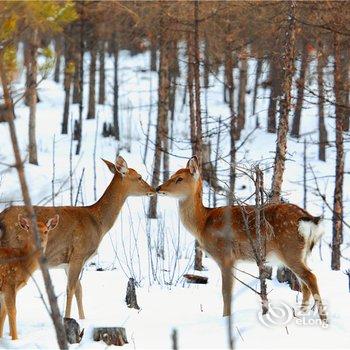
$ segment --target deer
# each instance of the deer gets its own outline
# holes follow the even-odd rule
[[[16,319],[16,296],[18,291],[26,285],[30,277],[39,265],[39,259],[41,252],[36,246],[31,223],[29,219],[18,214],[18,227],[28,232],[26,239],[21,248],[0,248],[0,294],[2,298],[0,313],[0,337],[3,337],[3,329],[6,316],[8,314],[10,329],[10,334],[13,340],[18,339]],[[45,223],[38,221],[37,224],[40,236],[40,242],[41,248],[44,252],[47,245],[48,237],[48,232],[53,230],[57,227],[59,220],[59,215],[56,214],[53,218],[51,218]]]
[[[67,275],[65,318],[71,318],[71,310],[73,295],[75,295],[80,319],[84,319],[85,315],[82,300],[82,287],[79,278],[85,262],[96,254],[100,243],[105,235],[113,226],[124,203],[129,196],[150,196],[155,195],[155,191],[141,176],[136,170],[129,168],[126,162],[122,157],[118,156],[115,163],[102,159],[113,175],[111,182],[99,200],[90,206],[34,206],[34,210],[39,221],[44,221],[55,214],[59,214],[61,219],[54,235],[49,235],[45,254],[48,262],[48,266],[52,268],[64,268]],[[0,227],[2,234],[0,241],[1,245],[15,247],[20,239],[20,233],[18,228],[13,226],[16,217],[25,210],[25,206],[11,206],[0,213]]]
[[[254,254],[252,245],[247,233],[247,223],[252,240],[256,242],[255,217],[254,206],[246,205],[232,205],[213,208],[204,207],[202,199],[202,181],[197,157],[193,156],[187,163],[186,168],[182,168],[177,171],[165,182],[156,188],[157,194],[178,199],[179,215],[183,225],[198,241],[202,249],[206,250],[220,268],[222,281],[223,315],[227,316],[231,315],[231,303],[233,284],[233,275],[232,271],[237,261],[242,260],[254,261]],[[307,309],[311,293],[318,308],[319,317],[326,322],[326,316],[320,294],[316,277],[307,265],[307,259],[313,247],[321,237],[324,231],[321,217],[315,217],[296,205],[285,203],[270,203],[262,209],[266,224],[261,226],[261,235],[265,238],[267,259],[272,257],[293,271],[300,280],[303,298],[301,308],[303,312]]]

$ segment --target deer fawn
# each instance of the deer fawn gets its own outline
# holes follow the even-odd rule
[[[199,171],[197,159],[194,155],[187,163],[187,167],[179,170],[167,181],[156,189],[158,194],[179,198],[179,212],[182,223],[195,237],[203,248],[210,254],[219,266],[222,276],[223,316],[231,315],[231,301],[233,278],[232,270],[237,260],[254,260],[253,250],[247,235],[246,225],[248,221],[252,238],[256,240],[255,229],[255,214],[253,206],[227,206],[215,208],[204,207],[202,200],[202,181]],[[323,232],[320,218],[312,216],[304,210],[295,205],[282,203],[268,205],[262,210],[267,223],[261,227],[261,234],[265,237],[267,255],[272,254],[297,275],[301,282],[303,296],[302,307],[307,307],[311,292],[318,307],[319,316],[323,320],[327,320],[323,307],[315,275],[310,270],[306,264],[306,259],[315,244],[321,236]]]
[[[30,276],[37,268],[39,263],[38,259],[40,255],[40,251],[36,248],[33,232],[29,232],[22,248],[0,248],[0,292],[2,299],[0,313],[0,337],[3,337],[3,328],[5,319],[7,314],[9,318],[10,334],[13,340],[18,339],[16,321],[16,295],[19,289],[25,286]],[[37,223],[40,235],[41,246],[44,252],[48,239],[48,232],[54,229],[57,225],[60,217],[56,215],[45,223],[39,222]],[[19,228],[27,231],[31,231],[31,225],[28,219],[19,214],[18,219]]]
[[[95,254],[103,237],[112,227],[124,203],[128,196],[154,195],[155,191],[134,169],[128,168],[126,161],[120,155],[114,163],[103,160],[114,175],[108,187],[100,199],[94,205],[78,207],[71,206],[57,207],[34,207],[38,220],[44,220],[56,213],[60,215],[61,221],[54,235],[50,235],[45,253],[50,267],[64,267],[68,275],[66,308],[65,317],[70,318],[72,300],[74,293],[78,304],[79,319],[85,318],[82,301],[82,289],[79,277],[85,262]],[[4,210],[0,215],[0,226],[3,232],[1,242],[2,246],[16,246],[18,242],[17,235],[19,234],[18,229],[13,224],[17,215],[26,209],[22,206],[14,206]]]

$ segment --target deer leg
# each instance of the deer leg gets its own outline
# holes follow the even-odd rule
[[[83,307],[82,298],[82,287],[79,278],[76,284],[76,288],[75,295],[78,307],[79,317],[81,319],[85,319],[84,311]]]
[[[79,318],[80,319],[85,319],[85,317],[82,300],[82,288],[81,283],[79,277],[76,284],[75,295],[75,296],[78,308]],[[65,270],[67,277],[69,272],[66,268]]]
[[[6,310],[6,306],[4,300],[1,302],[0,317],[0,337],[3,337],[3,332],[4,324],[7,312]]]
[[[10,334],[12,338],[12,340],[14,340],[18,339],[17,329],[16,322],[16,291],[13,289],[11,289],[5,292],[4,300],[5,298],[6,307],[9,319],[10,330]]]
[[[223,307],[223,316],[227,316],[231,315],[232,292],[233,285],[232,264],[231,266],[227,267],[229,266],[224,267],[224,266],[220,267],[221,271],[222,279],[222,285]]]
[[[311,293],[309,289],[306,284],[302,281],[300,279],[301,285],[301,286],[303,297],[301,307],[301,311],[304,312],[307,310],[309,304],[309,300],[311,295]]]
[[[311,292],[317,306],[320,319],[326,321],[327,319],[323,304],[320,295],[316,276],[309,270],[305,264],[300,261],[296,262],[294,261],[293,265],[292,263],[288,264],[289,268],[303,281]]]
[[[83,261],[79,261],[79,262],[75,261],[74,263],[70,263],[69,266],[68,276],[67,291],[67,297],[65,315],[66,318],[70,318],[71,313],[71,309],[73,296],[76,292],[76,288],[79,277],[83,265]]]

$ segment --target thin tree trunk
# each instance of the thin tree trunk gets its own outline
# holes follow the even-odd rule
[[[200,79],[200,58],[199,35],[199,0],[195,0],[194,5],[194,39],[193,37],[194,51],[193,70],[194,76],[195,98],[195,109],[196,131],[196,135],[195,152],[197,156],[199,164],[200,171],[202,174],[202,130],[201,109],[200,92],[201,94]],[[196,240],[195,247],[195,255],[194,270],[203,270],[202,259],[203,253],[199,246],[199,242]]]
[[[241,131],[244,129],[245,125],[246,114],[245,111],[245,100],[247,84],[247,67],[248,69],[247,60],[247,56],[245,50],[240,60],[240,76],[238,103],[238,111],[237,122],[236,135],[236,139],[237,141],[240,137]]]
[[[291,95],[292,83],[294,72],[295,48],[295,12],[296,2],[291,2],[286,4],[289,6],[288,21],[288,28],[285,35],[284,56],[283,64],[284,68],[284,74],[283,89],[284,95],[281,102],[281,108],[280,117],[277,135],[276,154],[275,153],[274,169],[272,183],[272,190],[271,197],[272,201],[280,201],[283,178],[285,167],[287,144],[288,122],[289,114],[291,107]]]
[[[195,109],[193,81],[194,80],[193,75],[194,75],[193,70],[193,55],[194,57],[193,50],[192,37],[191,33],[188,34],[187,47],[188,60],[187,73],[187,86],[189,97],[190,124],[190,134],[191,140],[192,154],[196,154],[196,149],[195,145],[196,139],[196,130]]]
[[[343,131],[349,131],[350,121],[350,104],[349,97],[350,89],[349,72],[350,64],[349,49],[348,45],[342,45],[343,47],[341,51],[341,66],[342,74],[341,72],[342,86],[342,103],[345,107],[343,110],[344,115],[343,116]]]
[[[225,56],[226,56],[225,61],[226,83],[228,96],[228,101],[230,112],[230,169],[229,192],[229,196],[228,200],[231,206],[234,202],[235,184],[236,176],[235,166],[236,162],[236,145],[235,136],[236,138],[237,117],[234,110],[234,90],[233,67],[234,67],[232,53],[231,49],[227,46]]]
[[[278,100],[280,96],[280,87],[281,83],[280,78],[280,74],[277,67],[277,63],[275,61],[276,58],[272,58],[270,61],[270,74],[271,90],[270,94],[268,112],[268,116],[267,131],[270,133],[276,133],[276,124],[277,106]]]
[[[105,102],[105,48],[104,41],[102,40],[100,41],[99,54],[99,64],[100,62],[99,69],[99,104],[104,104]]]
[[[151,44],[150,55],[150,67],[151,71],[157,72],[157,45],[153,40]]]
[[[307,42],[303,42],[303,48],[301,58],[300,74],[297,83],[297,98],[292,125],[291,134],[292,137],[299,138],[300,136],[300,126],[302,110],[304,97],[305,82],[305,78],[307,74],[308,60]]]
[[[253,96],[253,109],[252,114],[255,115],[256,111],[257,94],[259,83],[260,78],[262,71],[263,59],[259,58],[257,60],[256,72],[255,76],[255,80]],[[258,117],[257,119],[257,126],[259,126]]]
[[[115,135],[115,139],[119,141],[120,139],[119,115],[119,91],[118,70],[119,49],[119,45],[116,34],[115,33],[113,42],[114,54],[114,80],[113,101],[113,123]]]
[[[35,238],[35,242],[37,247],[41,253],[40,255],[39,262],[42,273],[47,294],[51,310],[51,314],[50,315],[55,327],[58,344],[60,349],[68,349],[68,347],[65,330],[62,321],[50,275],[48,269],[47,262],[42,252],[40,241],[40,237],[35,213],[31,201],[24,171],[23,163],[21,159],[17,136],[14,121],[13,104],[8,87],[9,85],[5,71],[5,68],[3,64],[3,52],[0,48],[0,74],[3,90],[5,105],[7,110],[10,111],[11,115],[8,121],[13,149],[16,162],[16,166],[19,178],[24,202],[31,221],[33,225],[33,229]]]
[[[80,89],[80,63],[81,65],[80,58],[80,54],[76,52],[75,52],[74,56],[76,57],[75,64],[75,68],[73,78],[73,101],[72,99],[73,104],[80,103],[81,96]]]
[[[80,152],[82,141],[83,116],[83,97],[84,75],[84,55],[85,51],[84,38],[84,30],[83,7],[85,6],[85,2],[83,0],[80,4],[80,31],[79,50],[80,56],[79,63],[80,61],[79,68],[79,94],[80,92],[79,108],[78,131],[79,133],[78,138],[78,142],[76,148],[76,154],[77,156]]]
[[[341,72],[341,64],[339,36],[339,33],[334,33],[334,92],[336,104],[335,110],[336,116],[336,155],[335,178],[334,198],[333,209],[333,226],[332,249],[331,269],[336,270],[340,270],[340,249],[343,239],[343,193],[344,171],[344,157],[343,132],[344,110],[342,91],[343,91]]]
[[[169,43],[165,33],[162,33],[160,40],[160,58],[158,74],[159,78],[158,91],[158,112],[157,123],[156,140],[153,166],[152,187],[156,187],[159,183],[160,177],[160,169],[162,150],[166,153],[168,140],[167,133],[167,129],[169,106],[169,75],[168,71],[169,67]],[[157,196],[151,196],[148,216],[151,218],[157,218]],[[163,162],[167,160],[163,155]]]
[[[317,65],[317,72],[318,94],[318,110],[319,120],[318,118],[319,124],[319,160],[326,161],[326,146],[328,143],[328,139],[327,132],[325,124],[324,107],[324,86],[323,69],[325,65],[325,61],[323,49],[321,46],[318,56]]]
[[[38,34],[37,30],[34,30],[31,37],[29,45],[29,50],[30,60],[27,69],[29,70],[28,81],[28,92],[27,92],[29,99],[29,143],[28,147],[29,155],[29,163],[33,164],[38,165],[38,161],[36,139],[36,115],[37,95],[37,91],[36,87],[37,83],[37,56],[38,38]]]
[[[56,58],[54,74],[54,81],[57,83],[59,83],[60,79],[60,71],[61,63],[62,45],[62,39],[59,35],[55,40],[55,52]]]
[[[64,83],[64,87],[65,95],[64,106],[62,126],[61,133],[63,134],[67,134],[68,132],[69,108],[70,108],[70,94],[73,74],[74,72],[74,66],[73,62],[71,58],[71,45],[67,40],[65,44],[66,45],[65,50],[65,60]]]
[[[97,54],[95,45],[93,43],[92,46],[90,50],[91,60],[90,58],[89,77],[89,95],[88,108],[87,119],[93,119],[95,118],[96,110],[96,96],[95,98],[96,89],[95,84],[96,86],[96,58]]]

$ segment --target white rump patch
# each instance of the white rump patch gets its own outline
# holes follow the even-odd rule
[[[312,221],[308,221],[300,220],[298,230],[300,235],[304,238],[305,242],[304,253],[303,255],[305,259],[310,252],[310,250],[312,245],[316,244],[324,233],[324,228],[322,219],[318,224],[316,224]]]

